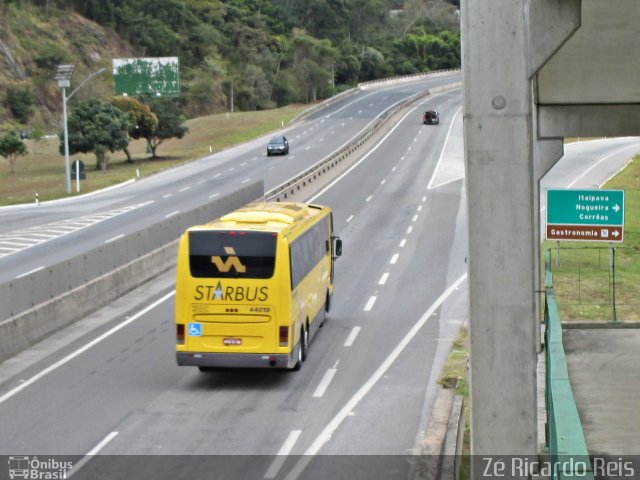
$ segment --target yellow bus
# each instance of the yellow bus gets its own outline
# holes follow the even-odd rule
[[[205,225],[191,227],[181,236],[178,251],[175,305],[177,364],[183,366],[197,366],[204,371],[217,367],[254,367],[298,369],[306,358],[310,341],[323,323],[331,305],[334,275],[334,261],[341,255],[342,242],[333,232],[332,212],[328,207],[292,202],[261,202],[248,205]]]

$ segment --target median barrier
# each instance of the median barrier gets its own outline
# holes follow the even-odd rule
[[[174,265],[178,236],[189,226],[211,220],[259,198],[271,201],[289,200],[290,196],[328,172],[368,143],[371,138],[385,126],[393,115],[426,96],[461,86],[459,81],[422,92],[388,109],[367,126],[351,141],[294,178],[265,193],[262,180],[210,203],[174,217],[48,268],[0,285],[0,318],[5,319],[0,321],[0,362],[27,348],[54,332],[75,322],[170,268]],[[400,82],[456,73],[459,69],[361,83],[358,88],[367,89]],[[343,96],[351,94],[352,89]]]
[[[33,345],[55,331],[70,325],[171,268],[175,265],[178,238],[190,226],[208,222],[255,200],[262,198],[264,193],[263,181],[258,181],[209,203],[172,217],[149,227],[45,269],[0,285],[0,313],[5,320],[0,321],[0,362]]]

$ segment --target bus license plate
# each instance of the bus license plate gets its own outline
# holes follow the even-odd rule
[[[224,338],[223,343],[228,346],[235,346],[240,345],[242,344],[242,340],[239,338]]]

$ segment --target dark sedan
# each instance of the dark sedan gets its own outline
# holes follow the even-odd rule
[[[289,144],[287,139],[283,136],[272,137],[267,146],[267,155],[270,156],[276,154],[287,155],[289,152]]]

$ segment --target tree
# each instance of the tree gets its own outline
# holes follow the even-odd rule
[[[329,40],[318,40],[297,29],[290,45],[289,55],[301,99],[306,102],[314,101],[321,97],[325,97],[330,95],[329,87],[333,88],[335,66],[337,62],[338,52],[331,44]]]
[[[19,121],[24,124],[28,123],[29,118],[32,112],[33,108],[34,95],[30,87],[26,86],[12,86],[7,89],[5,99],[13,116]]]
[[[158,122],[156,129],[145,137],[148,141],[151,148],[152,158],[157,158],[157,147],[169,138],[183,138],[188,131],[187,127],[183,125],[185,119],[176,100],[170,98],[156,97],[145,97],[145,102],[149,104],[152,112],[157,116]]]
[[[15,163],[18,156],[22,156],[27,154],[27,147],[22,141],[14,132],[11,132],[0,138],[0,156],[1,156],[7,159],[10,165],[10,169],[11,173],[15,173]]]
[[[158,126],[158,118],[151,110],[149,106],[132,97],[119,96],[111,98],[110,102],[128,116],[128,133],[129,137],[134,139],[145,138],[151,136]],[[123,149],[127,157],[127,163],[134,163],[127,145]]]
[[[108,160],[107,151],[113,152],[124,149],[128,144],[128,137],[129,119],[128,115],[110,103],[100,101],[96,99],[92,99],[79,103],[72,111],[68,121],[69,153],[74,154],[79,152],[86,153],[93,152],[96,156],[97,163],[96,168],[105,171],[107,168]],[[59,135],[60,139],[60,153],[64,152],[64,139],[62,131]]]
[[[44,130],[40,124],[35,124],[32,128],[29,137],[33,142],[33,156],[37,153],[36,151],[37,147],[44,137]]]

